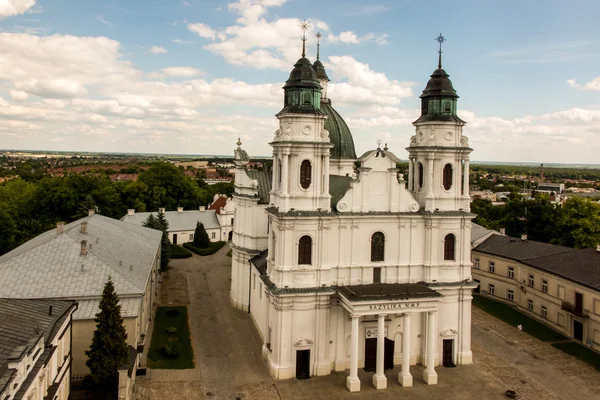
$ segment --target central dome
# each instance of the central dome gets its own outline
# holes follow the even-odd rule
[[[331,106],[331,102],[328,99],[324,99],[321,103],[321,109],[328,117],[325,121],[325,128],[329,133],[330,141],[334,146],[331,150],[331,159],[357,159],[352,135],[346,123],[337,111]]]

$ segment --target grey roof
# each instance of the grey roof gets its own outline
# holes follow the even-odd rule
[[[95,319],[96,315],[99,311],[100,298],[95,299],[90,299],[78,300],[78,308],[73,315],[73,320],[91,320]],[[137,317],[139,313],[142,301],[142,297],[138,296],[137,297],[123,298],[119,298],[119,304],[121,307],[121,316],[124,318],[133,317]]]
[[[259,254],[253,257],[249,260],[256,268],[258,272],[262,275],[266,274],[267,272],[267,265],[268,249],[263,251]]]
[[[0,394],[12,377],[12,371],[8,370],[8,359],[19,359],[30,351],[40,338],[43,338],[45,344],[51,341],[58,332],[59,328],[75,306],[75,301],[47,300],[0,299],[0,346]],[[52,306],[52,315],[49,315],[50,306]]]
[[[471,236],[471,241],[473,242],[482,238],[491,233],[495,233],[496,231],[485,228],[475,223],[472,223]]]
[[[169,224],[168,232],[189,231],[194,231],[198,221],[202,223],[206,229],[221,229],[214,209],[202,211],[196,210],[185,210],[181,212],[173,211],[167,211],[164,213],[165,217]],[[150,214],[157,215],[157,213],[151,212],[140,212],[133,215],[126,215],[120,219],[127,223],[142,226]]]
[[[161,242],[161,232],[95,214],[70,223],[64,227],[64,232],[60,233],[55,229],[42,234],[0,257],[0,297],[9,298],[73,298],[100,296],[108,276],[112,277],[117,294],[144,294]],[[81,255],[81,240],[87,240],[87,255]],[[81,222],[87,222],[87,233],[80,233]]]
[[[341,286],[337,289],[344,297],[351,301],[393,300],[405,300],[417,298],[430,298],[441,297],[442,295],[422,284],[414,283],[407,283],[389,284],[379,283],[377,284],[355,285],[345,286]]]
[[[260,199],[258,202],[260,204],[269,204],[270,198],[270,191],[272,187],[272,173],[264,169],[262,170],[247,170],[247,173],[250,178],[258,181],[258,192]]]
[[[512,259],[535,268],[564,278],[571,281],[600,291],[600,253],[594,248],[576,249],[527,240],[518,239],[506,236],[492,235],[478,246],[473,249],[473,251]]]

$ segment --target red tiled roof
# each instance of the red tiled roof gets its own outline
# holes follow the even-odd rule
[[[209,210],[215,210],[216,215],[217,214],[220,214],[220,209],[223,207],[225,207],[227,201],[227,197],[224,197],[222,196],[220,197],[210,205]]]

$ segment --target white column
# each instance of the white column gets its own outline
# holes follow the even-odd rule
[[[469,160],[465,158],[464,162],[463,173],[463,180],[464,178],[463,185],[463,196],[465,197],[469,197]]]
[[[413,191],[414,189],[414,159],[410,157],[409,162],[408,182],[408,189],[409,191]]]
[[[436,337],[437,339],[436,331],[437,333],[436,324],[436,311],[429,311],[428,315],[427,334],[427,347],[426,370],[423,371],[423,378],[428,385],[437,384],[437,374],[434,368],[434,357],[436,349]]]
[[[387,380],[384,373],[385,341],[385,314],[378,315],[377,346],[376,372],[373,376],[372,382],[376,389],[385,389],[387,386]]]
[[[290,181],[289,166],[289,155],[284,153],[283,156],[282,171],[282,186],[279,191],[283,194],[287,194],[288,192],[288,182]]]
[[[403,319],[402,347],[402,369],[398,376],[398,380],[400,384],[404,387],[412,386],[413,383],[413,379],[410,373],[410,357],[411,353],[410,342],[411,329],[410,320],[411,314],[405,313]]]
[[[471,305],[472,297],[469,289],[468,291],[463,289],[463,292],[459,298],[459,306],[461,310],[461,319],[459,322],[459,341],[458,364],[463,365],[468,364],[472,364],[471,337]]]
[[[428,167],[427,176],[428,182],[427,187],[428,185],[427,192],[427,198],[433,197],[434,185],[434,159],[432,155],[428,155]]]
[[[358,372],[358,355],[359,333],[359,316],[354,316],[353,314],[352,319],[351,346],[350,374],[347,378],[346,383],[347,387],[350,392],[356,392],[360,391],[360,381],[357,374]]]

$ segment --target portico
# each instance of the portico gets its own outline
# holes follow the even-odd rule
[[[351,317],[350,364],[350,372],[346,382],[348,390],[352,392],[360,391],[361,382],[358,377],[358,362],[360,330],[361,322],[368,318],[377,317],[377,331],[369,330],[370,337],[376,336],[377,342],[376,369],[372,379],[373,385],[378,389],[385,389],[387,385],[387,379],[384,374],[385,343],[387,330],[386,321],[401,319],[402,323],[402,368],[398,376],[399,383],[403,386],[412,386],[413,378],[410,372],[411,342],[411,319],[413,315],[420,313],[426,313],[425,363],[426,368],[423,374],[423,378],[427,384],[437,384],[437,374],[434,367],[435,363],[437,328],[436,329],[438,303],[442,295],[422,284],[372,284],[366,285],[341,286],[338,291],[341,304]]]

